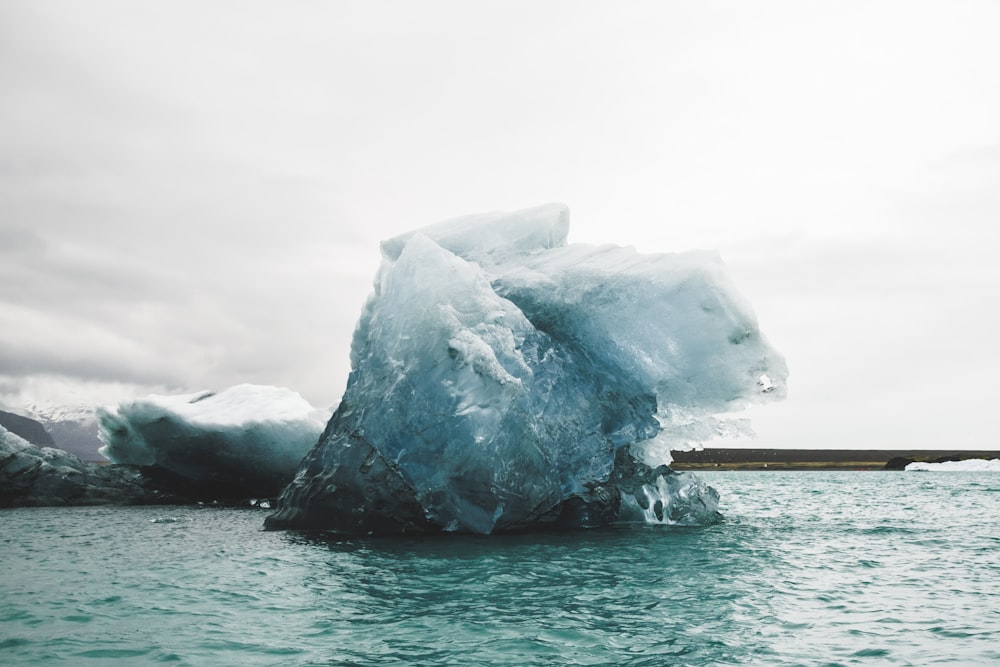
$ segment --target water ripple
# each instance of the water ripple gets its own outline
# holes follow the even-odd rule
[[[547,535],[388,539],[348,539],[312,534],[262,532],[260,511],[204,508],[75,508],[9,510],[1,514],[0,664],[355,665],[987,665],[1000,663],[1000,564],[996,555],[1000,529],[992,520],[1000,509],[995,476],[846,473],[741,472],[703,475],[722,492],[723,522],[702,528],[644,527]]]

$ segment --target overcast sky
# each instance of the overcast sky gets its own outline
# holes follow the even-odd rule
[[[791,372],[788,400],[751,414],[763,447],[998,447],[994,414],[1000,363],[1000,2],[727,2],[533,1],[182,2],[4,0],[0,16],[0,404],[113,402],[150,393],[218,389],[243,382],[288,386],[320,407],[335,403],[347,382],[350,336],[380,260],[377,241],[418,226],[463,214],[565,202],[571,209],[570,241],[632,245],[645,252],[718,248]]]

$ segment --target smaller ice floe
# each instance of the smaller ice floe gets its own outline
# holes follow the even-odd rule
[[[221,391],[169,396],[153,395],[111,408],[99,408],[98,413],[101,440],[106,444],[99,452],[114,463],[141,466],[147,474],[171,486],[181,488],[195,497],[273,497],[291,480],[302,458],[317,441],[329,417],[328,413],[316,409],[297,393],[285,388],[244,384]]]
[[[944,471],[975,472],[979,471],[1000,472],[1000,459],[966,459],[968,460],[937,462],[916,462],[908,464],[905,468],[905,471]]]
[[[36,446],[0,426],[0,507],[79,505],[95,505],[111,503],[128,503],[155,502],[159,498],[142,487],[140,475],[129,467],[104,466],[83,461],[72,454],[55,448]]]

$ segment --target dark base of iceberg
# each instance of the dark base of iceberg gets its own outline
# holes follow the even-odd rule
[[[160,466],[142,466],[122,464],[105,465],[84,461],[69,452],[49,447],[39,447],[0,427],[0,508],[54,506],[131,505],[179,505],[194,504],[269,507],[268,496],[239,483],[222,480],[210,483],[192,480]]]
[[[106,445],[99,451],[114,463],[140,467],[148,484],[166,493],[203,502],[216,499],[275,497],[293,477],[303,457],[316,442],[328,414],[315,409],[297,393],[278,387],[243,384],[222,391],[170,396],[151,396],[121,404],[114,409],[100,407],[97,412],[101,439]]]
[[[321,477],[326,493],[312,493],[311,484],[290,485],[283,496],[281,508],[264,521],[268,529],[322,530],[336,533],[377,535],[442,533],[459,529],[456,524],[442,525],[429,518],[416,490],[405,482],[402,472],[367,442],[357,441],[347,448],[349,454],[341,457],[339,464]],[[676,471],[664,465],[653,468],[637,460],[625,448],[616,452],[614,468],[607,482],[589,484],[548,507],[541,507],[519,521],[496,524],[489,532],[496,533],[605,527],[620,524],[707,525],[720,521],[717,491],[689,472]]]
[[[116,504],[175,504],[190,500],[160,487],[134,466],[109,466],[83,461],[72,454],[55,448],[35,446],[0,427],[0,507],[69,506]]]

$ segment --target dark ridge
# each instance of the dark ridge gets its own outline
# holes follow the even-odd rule
[[[0,410],[0,425],[8,431],[39,447],[55,447],[55,443],[52,437],[41,423],[27,417]]]

